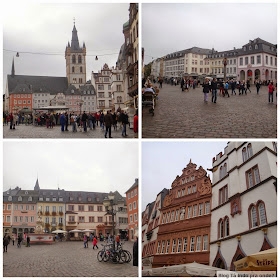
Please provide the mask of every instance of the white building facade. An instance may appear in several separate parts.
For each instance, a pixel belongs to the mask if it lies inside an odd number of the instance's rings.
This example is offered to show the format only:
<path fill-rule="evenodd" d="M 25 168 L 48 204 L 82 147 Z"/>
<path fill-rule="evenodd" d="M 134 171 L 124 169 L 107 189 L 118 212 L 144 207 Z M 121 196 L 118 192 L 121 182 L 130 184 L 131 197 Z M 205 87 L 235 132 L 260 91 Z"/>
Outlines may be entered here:
<path fill-rule="evenodd" d="M 277 247 L 277 195 L 276 185 L 277 169 L 277 146 L 275 142 L 230 142 L 226 148 L 224 154 L 220 153 L 213 160 L 213 175 L 211 217 L 210 258 L 209 264 L 213 266 L 229 270 L 235 270 L 234 262 L 249 255 L 275 247 Z"/>

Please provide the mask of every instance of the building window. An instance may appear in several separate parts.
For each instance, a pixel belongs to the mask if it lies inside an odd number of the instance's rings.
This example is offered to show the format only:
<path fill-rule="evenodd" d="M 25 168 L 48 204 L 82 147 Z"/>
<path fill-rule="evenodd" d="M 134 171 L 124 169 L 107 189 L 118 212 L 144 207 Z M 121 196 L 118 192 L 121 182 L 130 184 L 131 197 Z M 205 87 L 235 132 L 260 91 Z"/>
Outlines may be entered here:
<path fill-rule="evenodd" d="M 137 222 L 137 213 L 134 213 L 134 222 Z"/>
<path fill-rule="evenodd" d="M 164 254 L 165 245 L 165 241 L 162 241 L 162 243 L 161 254 Z"/>
<path fill-rule="evenodd" d="M 193 217 L 196 217 L 197 215 L 197 205 L 193 205 Z"/>
<path fill-rule="evenodd" d="M 194 252 L 195 244 L 195 237 L 191 237 L 190 240 L 190 252 Z"/>
<path fill-rule="evenodd" d="M 173 222 L 175 212 L 174 209 L 171 213 L 170 223 L 171 222 Z"/>
<path fill-rule="evenodd" d="M 180 220 L 186 219 L 185 218 L 185 207 L 182 207 L 181 210 Z"/>
<path fill-rule="evenodd" d="M 179 213 L 179 209 L 176 210 L 175 221 L 178 221 Z"/>
<path fill-rule="evenodd" d="M 180 253 L 182 248 L 182 240 L 180 237 L 178 240 L 177 253 Z"/>
<path fill-rule="evenodd" d="M 191 194 L 191 187 L 192 186 L 188 187 L 188 194 Z"/>
<path fill-rule="evenodd" d="M 133 204 L 133 209 L 136 209 L 136 201 L 134 201 Z"/>
<path fill-rule="evenodd" d="M 162 222 L 163 225 L 165 221 L 165 219 L 166 213 L 163 213 Z"/>
<path fill-rule="evenodd" d="M 221 218 L 218 224 L 218 238 L 223 238 L 224 236 L 224 222 Z"/>
<path fill-rule="evenodd" d="M 254 206 L 252 207 L 251 208 L 251 212 L 250 210 L 251 218 L 251 227 L 253 228 L 258 226 L 258 222 L 257 215 L 256 207 Z"/>
<path fill-rule="evenodd" d="M 229 219 L 227 216 L 225 219 L 225 237 L 229 236 Z"/>
<path fill-rule="evenodd" d="M 265 211 L 264 202 L 263 204 L 262 202 L 258 204 L 258 208 L 259 220 L 259 225 L 262 225 L 266 224 L 266 215 Z"/>
<path fill-rule="evenodd" d="M 191 218 L 192 214 L 191 216 L 192 209 L 192 206 L 188 206 L 188 219 Z"/>
<path fill-rule="evenodd" d="M 197 236 L 196 245 L 196 251 L 201 251 L 201 236 Z"/>
<path fill-rule="evenodd" d="M 219 190 L 219 205 L 220 205 L 226 202 L 227 200 L 228 202 L 228 187 L 227 185 L 223 187 Z"/>
<path fill-rule="evenodd" d="M 80 73 L 83 73 L 83 69 L 84 68 L 80 67 Z"/>
<path fill-rule="evenodd" d="M 161 243 L 162 242 L 158 241 L 157 254 L 159 254 L 161 245 Z"/>
<path fill-rule="evenodd" d="M 207 251 L 208 249 L 208 235 L 204 235 L 203 238 L 203 251 Z"/>
<path fill-rule="evenodd" d="M 256 165 L 246 172 L 246 176 L 247 188 L 250 188 L 254 186 L 259 183 L 260 183 L 260 178 L 259 173 L 258 166 Z"/>
<path fill-rule="evenodd" d="M 82 58 L 80 54 L 78 57 L 78 63 L 82 63 Z"/>
<path fill-rule="evenodd" d="M 205 215 L 209 214 L 210 212 L 210 202 L 206 202 L 205 205 Z"/>
<path fill-rule="evenodd" d="M 183 252 L 186 252 L 187 250 L 187 238 L 184 238 L 183 248 Z"/>
<path fill-rule="evenodd" d="M 169 221 L 170 213 L 170 212 L 167 213 L 166 222 L 167 224 Z"/>
<path fill-rule="evenodd" d="M 101 223 L 103 222 L 103 217 L 98 217 L 98 222 L 102 222 Z M 132 214 L 131 217 L 132 219 Z"/>
<path fill-rule="evenodd" d="M 166 252 L 168 255 L 169 251 L 170 245 L 170 240 L 167 240 L 166 248 Z"/>
<path fill-rule="evenodd" d="M 243 58 L 240 58 L 240 64 L 242 67 L 243 63 Z"/>
<path fill-rule="evenodd" d="M 97 206 L 97 211 L 102 212 L 103 210 L 103 206 Z"/>
<path fill-rule="evenodd" d="M 259 54 L 257 57 L 257 64 L 261 64 L 261 56 Z"/>
<path fill-rule="evenodd" d="M 272 142 L 273 146 L 274 153 L 275 151 L 277 154 L 277 143 L 276 142 Z"/>
<path fill-rule="evenodd" d="M 196 191 L 196 185 L 193 185 L 192 192 L 193 193 L 197 192 Z"/>
<path fill-rule="evenodd" d="M 72 63 L 76 63 L 76 56 L 74 54 L 72 57 Z"/>
<path fill-rule="evenodd" d="M 182 195 L 183 197 L 185 193 L 185 189 L 182 189 L 181 197 Z"/>
<path fill-rule="evenodd" d="M 199 216 L 203 215 L 203 203 L 200 203 L 199 206 L 199 215 L 198 213 Z"/>
<path fill-rule="evenodd" d="M 248 65 L 248 57 L 245 57 L 245 65 Z"/>
<path fill-rule="evenodd" d="M 78 211 L 84 211 L 84 206 L 83 205 L 79 205 L 78 207 Z"/>
<path fill-rule="evenodd" d="M 179 190 L 177 194 L 177 198 L 179 198 L 181 194 L 181 190 Z"/>
<path fill-rule="evenodd" d="M 173 239 L 172 249 L 172 253 L 175 253 L 176 247 L 176 239 Z"/>
<path fill-rule="evenodd" d="M 74 68 L 75 69 L 73 65 L 72 69 L 72 73 L 73 73 L 75 72 Z"/>
<path fill-rule="evenodd" d="M 254 56 L 251 56 L 251 64 L 254 64 Z"/>

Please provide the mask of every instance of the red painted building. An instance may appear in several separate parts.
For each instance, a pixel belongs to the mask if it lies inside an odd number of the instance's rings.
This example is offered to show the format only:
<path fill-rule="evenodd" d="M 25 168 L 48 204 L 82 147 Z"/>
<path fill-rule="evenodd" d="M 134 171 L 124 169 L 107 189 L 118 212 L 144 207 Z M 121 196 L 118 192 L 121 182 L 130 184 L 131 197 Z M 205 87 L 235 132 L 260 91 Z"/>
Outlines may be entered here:
<path fill-rule="evenodd" d="M 161 215 L 160 222 L 152 267 L 158 267 L 195 262 L 208 265 L 209 263 L 209 245 L 211 217 L 210 211 L 211 207 L 211 182 L 206 171 L 200 166 L 197 170 L 197 166 L 190 161 L 188 165 L 182 171 L 182 175 L 176 177 L 172 184 L 169 194 L 166 195 L 161 210 Z"/>
<path fill-rule="evenodd" d="M 127 207 L 128 218 L 129 232 L 129 240 L 131 241 L 136 240 L 135 234 L 139 235 L 138 234 L 138 179 L 135 179 L 135 183 L 128 189 L 126 193 Z"/>

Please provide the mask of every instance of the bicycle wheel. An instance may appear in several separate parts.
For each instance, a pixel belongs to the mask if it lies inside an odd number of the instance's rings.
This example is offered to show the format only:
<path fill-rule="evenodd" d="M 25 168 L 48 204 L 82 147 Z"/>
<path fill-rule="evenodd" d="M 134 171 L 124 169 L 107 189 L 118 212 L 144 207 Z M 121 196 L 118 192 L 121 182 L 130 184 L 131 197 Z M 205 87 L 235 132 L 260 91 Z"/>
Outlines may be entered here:
<path fill-rule="evenodd" d="M 97 254 L 97 258 L 100 263 L 102 261 L 105 254 L 105 252 L 103 251 L 99 251 Z"/>
<path fill-rule="evenodd" d="M 103 255 L 103 261 L 106 262 L 110 259 L 110 255 L 109 251 L 106 250 Z"/>
<path fill-rule="evenodd" d="M 126 263 L 128 259 L 128 255 L 123 251 L 119 251 L 121 252 L 118 252 L 120 258 L 119 263 Z"/>
<path fill-rule="evenodd" d="M 119 253 L 115 252 L 111 252 L 110 255 L 110 260 L 114 263 L 119 263 L 120 261 L 120 257 Z"/>
<path fill-rule="evenodd" d="M 132 258 L 132 254 L 127 250 L 123 250 L 127 255 L 127 263 L 131 262 Z"/>

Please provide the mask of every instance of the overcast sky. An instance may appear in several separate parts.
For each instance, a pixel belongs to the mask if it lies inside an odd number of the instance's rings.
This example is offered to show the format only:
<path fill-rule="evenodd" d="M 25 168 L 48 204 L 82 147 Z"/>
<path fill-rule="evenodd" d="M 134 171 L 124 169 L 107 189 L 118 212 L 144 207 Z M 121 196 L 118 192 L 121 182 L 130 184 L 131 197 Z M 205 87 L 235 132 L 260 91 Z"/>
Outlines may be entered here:
<path fill-rule="evenodd" d="M 126 141 L 105 142 L 103 141 L 83 141 L 64 141 L 60 142 L 56 141 L 9 142 L 5 142 L 3 151 L 4 159 L 3 163 L 4 169 L 4 190 L 18 186 L 23 189 L 33 189 L 38 175 L 40 187 L 46 189 L 57 189 L 59 187 L 66 190 L 83 191 L 108 192 L 118 190 L 120 194 L 124 196 L 126 191 L 132 186 L 138 176 L 138 143 L 134 143 Z"/>
<path fill-rule="evenodd" d="M 80 4 L 33 4 L 23 1 L 5 5 L 5 12 L 1 20 L 3 24 L 3 48 L 19 52 L 20 56 L 15 58 L 15 72 L 19 75 L 30 75 L 57 76 L 66 77 L 66 66 L 64 54 L 67 43 L 71 42 L 73 26 L 73 18 L 75 17 L 76 25 L 80 46 L 85 42 L 87 50 L 87 80 L 90 79 L 91 71 L 98 71 L 106 62 L 110 67 L 115 66 L 120 48 L 124 42 L 123 25 L 129 18 L 129 4 Z M 12 52 L 3 51 L 4 57 L 3 86 L 5 86 L 7 74 L 11 73 L 12 60 L 16 53 Z M 57 53 L 61 55 L 38 55 L 24 54 L 20 52 Z M 103 54 L 112 54 L 114 55 L 98 56 Z M 95 55 L 99 58 L 97 62 L 95 59 Z"/>
<path fill-rule="evenodd" d="M 177 175 L 181 176 L 182 170 L 186 167 L 190 160 L 197 165 L 197 169 L 201 166 L 206 170 L 208 168 L 212 168 L 212 160 L 218 153 L 223 152 L 224 154 L 224 149 L 227 145 L 227 142 L 223 141 L 217 142 L 143 142 L 142 145 L 142 211 L 144 211 L 147 204 L 154 201 L 156 199 L 156 195 L 164 188 L 170 189 L 173 182 Z M 207 171 L 211 178 L 212 180 L 212 172 Z"/>
<path fill-rule="evenodd" d="M 233 49 L 233 47 L 240 48 L 251 40 L 258 37 L 276 45 L 277 41 L 277 8 L 276 4 L 260 4 L 256 3 L 246 4 L 217 3 L 207 4 L 195 4 L 191 3 L 185 4 L 170 4 L 142 4 L 142 40 L 145 51 L 144 65 L 155 59 L 173 52 L 193 47 L 209 48 L 221 51 Z"/>

